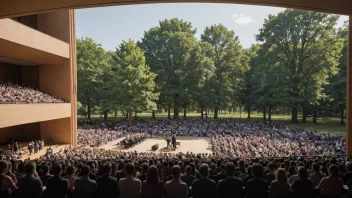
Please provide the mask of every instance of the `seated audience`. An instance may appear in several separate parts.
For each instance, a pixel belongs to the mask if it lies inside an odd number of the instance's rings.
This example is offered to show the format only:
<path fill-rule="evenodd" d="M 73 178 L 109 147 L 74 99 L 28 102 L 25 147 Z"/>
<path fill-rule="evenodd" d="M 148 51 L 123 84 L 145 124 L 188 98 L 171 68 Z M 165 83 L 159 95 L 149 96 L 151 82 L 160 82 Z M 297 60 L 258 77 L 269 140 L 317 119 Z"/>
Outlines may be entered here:
<path fill-rule="evenodd" d="M 276 173 L 276 180 L 272 181 L 270 185 L 269 196 L 269 198 L 288 198 L 290 193 L 290 186 L 287 182 L 287 178 L 286 174 L 285 169 L 279 168 Z"/>
<path fill-rule="evenodd" d="M 16 84 L 8 83 L 4 83 L 0 82 L 0 103 L 6 104 L 23 103 L 62 103 L 67 102 L 57 97 L 51 96 L 42 92 L 29 87 L 23 86 Z"/>
<path fill-rule="evenodd" d="M 143 182 L 141 196 L 143 198 L 161 198 L 163 195 L 163 183 L 161 183 L 159 179 L 158 168 L 154 165 L 153 165 L 149 167 L 147 174 L 146 181 Z"/>
<path fill-rule="evenodd" d="M 165 189 L 165 197 L 170 198 L 187 198 L 188 194 L 188 187 L 186 183 L 180 180 L 180 173 L 181 171 L 179 166 L 178 165 L 174 165 L 171 169 L 172 180 L 166 182 L 164 187 Z"/>
<path fill-rule="evenodd" d="M 249 180 L 246 185 L 246 192 L 247 198 L 264 198 L 268 197 L 268 187 L 269 187 L 268 183 L 264 180 L 262 179 L 264 171 L 263 168 L 263 166 L 257 163 L 253 165 L 252 168 L 254 179 Z"/>
<path fill-rule="evenodd" d="M 192 185 L 192 197 L 197 198 L 212 198 L 217 196 L 216 188 L 216 184 L 215 181 L 208 179 L 209 167 L 207 164 L 203 164 L 199 166 L 200 179 L 195 180 Z"/>
<path fill-rule="evenodd" d="M 53 176 L 52 178 L 47 180 L 46 190 L 44 194 L 43 198 L 47 197 L 48 198 L 66 198 L 69 187 L 69 183 L 66 179 L 62 178 L 61 178 L 60 174 L 62 173 L 62 165 L 59 163 L 54 163 L 52 167 Z"/>
<path fill-rule="evenodd" d="M 314 187 L 318 186 L 321 180 L 326 176 L 325 174 L 320 172 L 320 165 L 317 163 L 313 163 L 312 168 L 314 172 L 310 174 L 309 180 L 312 181 Z"/>
<path fill-rule="evenodd" d="M 108 162 L 104 164 L 101 169 L 102 172 L 102 176 L 97 178 L 97 182 L 96 180 L 97 186 L 97 192 L 98 198 L 114 198 L 118 197 L 118 183 L 116 179 L 110 176 L 111 170 L 111 166 L 109 162 Z"/>
<path fill-rule="evenodd" d="M 307 169 L 303 167 L 299 167 L 298 171 L 298 175 L 299 179 L 293 182 L 293 183 L 291 186 L 291 191 L 293 191 L 294 195 L 299 198 L 309 198 L 314 197 L 313 184 L 309 179 L 308 181 L 308 174 Z"/>
<path fill-rule="evenodd" d="M 89 176 L 90 171 L 90 167 L 87 165 L 85 165 L 81 168 L 80 173 L 81 178 L 75 180 L 74 187 L 74 195 L 75 193 L 76 197 L 83 198 L 92 198 L 95 196 L 97 187 L 96 181 L 89 179 L 88 174 Z"/>
<path fill-rule="evenodd" d="M 342 193 L 344 189 L 343 186 L 343 182 L 339 177 L 339 167 L 336 165 L 330 165 L 328 170 L 329 176 L 326 177 L 322 179 L 318 186 L 315 188 L 321 191 L 320 192 L 321 198 L 339 198 Z"/>
<path fill-rule="evenodd" d="M 235 166 L 232 162 L 227 162 L 225 166 L 225 170 L 227 177 L 228 178 L 219 181 L 217 185 L 218 197 L 221 198 L 229 198 L 234 196 L 232 195 L 237 195 L 235 196 L 239 198 L 243 198 L 245 197 L 245 193 L 243 188 L 243 184 L 242 180 L 238 179 L 235 177 L 234 176 L 236 167 Z"/>
<path fill-rule="evenodd" d="M 41 195 L 43 191 L 43 186 L 41 180 L 37 177 L 36 168 L 36 164 L 33 162 L 28 162 L 25 167 L 25 175 L 19 178 L 18 183 L 18 197 L 21 198 L 39 198 Z"/>
<path fill-rule="evenodd" d="M 125 170 L 126 176 L 125 178 L 121 178 L 119 181 L 119 186 L 120 198 L 139 198 L 141 194 L 141 182 L 140 180 L 133 177 L 134 171 L 135 173 L 135 168 L 133 164 L 131 163 L 127 163 L 124 170 Z"/>
<path fill-rule="evenodd" d="M 0 163 L 0 197 L 3 198 L 8 198 L 12 195 L 8 192 L 10 191 L 8 190 L 17 191 L 17 188 L 14 182 L 11 177 L 6 175 L 6 173 L 8 170 L 8 162 L 3 160 L 1 160 Z"/>

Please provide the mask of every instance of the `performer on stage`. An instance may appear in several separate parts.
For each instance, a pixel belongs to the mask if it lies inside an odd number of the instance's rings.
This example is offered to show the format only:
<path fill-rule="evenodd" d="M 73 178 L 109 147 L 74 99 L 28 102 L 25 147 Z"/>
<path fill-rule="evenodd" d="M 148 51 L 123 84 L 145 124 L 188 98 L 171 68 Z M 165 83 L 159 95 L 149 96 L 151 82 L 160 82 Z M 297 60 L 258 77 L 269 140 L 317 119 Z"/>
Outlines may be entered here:
<path fill-rule="evenodd" d="M 176 136 L 174 133 L 172 136 L 172 144 L 174 149 L 176 149 Z"/>

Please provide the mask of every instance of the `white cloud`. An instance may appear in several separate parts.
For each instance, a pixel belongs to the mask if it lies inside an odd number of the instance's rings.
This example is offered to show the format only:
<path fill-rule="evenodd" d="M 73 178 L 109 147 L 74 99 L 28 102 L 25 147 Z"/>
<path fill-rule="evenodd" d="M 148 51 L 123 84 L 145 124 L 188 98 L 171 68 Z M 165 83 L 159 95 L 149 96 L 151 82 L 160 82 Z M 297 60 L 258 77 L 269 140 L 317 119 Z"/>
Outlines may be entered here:
<path fill-rule="evenodd" d="M 246 16 L 243 14 L 233 14 L 232 17 L 236 19 L 236 23 L 239 24 L 244 25 L 250 23 L 255 21 L 250 17 Z"/>

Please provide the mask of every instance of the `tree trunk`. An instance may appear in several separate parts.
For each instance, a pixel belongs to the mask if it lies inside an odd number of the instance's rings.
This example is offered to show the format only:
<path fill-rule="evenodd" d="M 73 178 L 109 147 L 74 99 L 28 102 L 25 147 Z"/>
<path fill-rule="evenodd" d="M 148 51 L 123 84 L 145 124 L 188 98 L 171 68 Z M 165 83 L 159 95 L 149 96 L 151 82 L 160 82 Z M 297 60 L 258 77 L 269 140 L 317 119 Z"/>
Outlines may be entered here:
<path fill-rule="evenodd" d="M 168 119 L 171 119 L 170 106 L 169 104 L 168 106 L 168 110 L 167 108 L 168 114 Z"/>
<path fill-rule="evenodd" d="M 296 124 L 298 123 L 297 114 L 297 107 L 293 106 L 291 106 L 292 111 L 291 114 L 291 123 Z"/>
<path fill-rule="evenodd" d="M 130 128 L 132 125 L 132 111 L 130 108 L 128 115 L 127 113 L 128 117 L 128 124 Z"/>
<path fill-rule="evenodd" d="M 125 117 L 128 118 L 129 118 L 129 111 L 126 111 Z"/>
<path fill-rule="evenodd" d="M 201 107 L 201 118 L 202 120 L 204 116 L 203 111 L 203 107 Z"/>
<path fill-rule="evenodd" d="M 225 114 L 226 116 L 226 111 L 227 111 L 225 108 Z"/>
<path fill-rule="evenodd" d="M 344 122 L 344 109 L 340 109 L 340 112 L 341 120 L 340 124 L 342 125 L 346 124 Z"/>
<path fill-rule="evenodd" d="M 184 108 L 184 119 L 186 119 L 186 117 L 187 111 L 186 113 L 187 110 L 185 106 Z"/>
<path fill-rule="evenodd" d="M 104 120 L 107 120 L 108 116 L 108 111 L 105 111 L 103 112 L 104 116 Z"/>
<path fill-rule="evenodd" d="M 271 121 L 272 107 L 270 105 L 268 111 L 269 111 L 268 114 L 269 114 L 268 119 L 268 121 Z"/>
<path fill-rule="evenodd" d="M 317 122 L 317 112 L 315 109 L 313 112 L 313 123 L 316 124 Z"/>
<path fill-rule="evenodd" d="M 266 106 L 264 106 L 263 111 L 263 120 L 266 121 Z"/>
<path fill-rule="evenodd" d="M 218 117 L 218 107 L 216 107 L 214 111 L 214 119 L 217 119 Z"/>
<path fill-rule="evenodd" d="M 88 109 L 87 108 L 88 112 L 87 115 L 88 113 L 88 120 L 92 119 L 91 118 L 91 107 L 90 102 L 87 107 Z"/>
<path fill-rule="evenodd" d="M 117 110 L 115 108 L 115 117 L 117 117 Z"/>
<path fill-rule="evenodd" d="M 303 107 L 303 109 L 302 122 L 305 123 L 306 123 L 306 111 Z"/>
<path fill-rule="evenodd" d="M 248 116 L 247 114 L 247 119 L 250 119 L 251 117 L 251 110 L 249 106 L 248 106 L 247 110 Z M 241 109 L 240 110 L 241 112 Z"/>
<path fill-rule="evenodd" d="M 137 119 L 137 109 L 135 109 L 135 119 Z"/>
<path fill-rule="evenodd" d="M 152 113 L 152 119 L 155 120 L 155 110 L 153 110 Z"/>

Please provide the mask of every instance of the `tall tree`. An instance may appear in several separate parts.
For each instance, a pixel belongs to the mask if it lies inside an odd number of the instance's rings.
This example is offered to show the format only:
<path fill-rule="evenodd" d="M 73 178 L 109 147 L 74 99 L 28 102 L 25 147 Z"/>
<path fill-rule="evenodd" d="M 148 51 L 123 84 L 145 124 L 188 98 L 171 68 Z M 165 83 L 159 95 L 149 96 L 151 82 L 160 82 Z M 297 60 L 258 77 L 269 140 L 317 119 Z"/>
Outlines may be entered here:
<path fill-rule="evenodd" d="M 239 42 L 238 38 L 233 31 L 228 30 L 225 26 L 220 24 L 218 25 L 214 25 L 207 27 L 204 32 L 201 36 L 201 41 L 210 43 L 213 48 L 215 53 L 213 57 L 212 56 L 215 68 L 214 76 L 211 81 L 211 86 L 215 97 L 213 102 L 214 110 L 214 118 L 217 119 L 219 108 L 228 106 L 234 100 L 235 92 L 239 91 L 240 83 L 243 79 L 244 72 L 248 69 L 247 57 L 243 55 L 242 48 Z"/>
<path fill-rule="evenodd" d="M 162 97 L 162 101 L 168 103 L 167 106 L 172 105 L 174 110 L 174 119 L 179 119 L 179 109 L 183 102 L 188 105 L 193 90 L 202 76 L 202 57 L 201 48 L 197 40 L 194 35 L 196 31 L 189 22 L 185 22 L 176 18 L 173 19 L 169 20 L 160 21 L 159 26 L 152 28 L 145 33 L 140 44 L 141 48 L 144 50 L 147 62 L 153 72 L 157 74 L 156 83 Z"/>
<path fill-rule="evenodd" d="M 276 15 L 269 15 L 259 33 L 256 37 L 258 41 L 265 43 L 265 46 L 272 48 L 273 52 L 276 56 L 277 61 L 284 69 L 280 76 L 281 79 L 285 79 L 288 89 L 288 93 L 291 97 L 289 102 L 292 110 L 291 123 L 297 123 L 298 107 L 307 101 L 311 104 L 316 104 L 321 95 L 323 90 L 322 88 L 327 82 L 328 77 L 336 74 L 339 56 L 342 46 L 342 42 L 336 35 L 335 25 L 339 17 L 336 15 L 298 10 L 287 9 Z M 304 90 L 313 90 L 308 87 L 315 87 L 313 94 Z"/>
<path fill-rule="evenodd" d="M 139 48 L 135 42 L 129 40 L 128 42 L 124 41 L 116 51 L 115 62 L 113 66 L 111 71 L 113 76 L 109 84 L 110 96 L 114 103 L 118 105 L 120 109 L 124 109 L 128 111 L 128 121 L 130 127 L 132 124 L 132 111 L 139 109 L 153 109 L 157 105 L 153 102 L 158 96 L 158 94 L 154 93 L 155 83 L 154 81 L 156 76 L 150 69 L 146 64 L 146 63 L 143 51 Z"/>
<path fill-rule="evenodd" d="M 326 90 L 327 95 L 332 99 L 331 103 L 333 108 L 337 108 L 339 110 L 340 114 L 340 123 L 344 125 L 344 111 L 346 108 L 346 89 L 347 81 L 346 83 L 347 75 L 347 66 L 348 38 L 348 24 L 346 21 L 344 25 L 340 30 L 339 28 L 338 37 L 339 37 L 344 40 L 343 41 L 343 48 L 341 52 L 342 55 L 339 60 L 338 71 L 337 75 L 333 76 L 329 79 L 329 85 L 327 85 Z"/>
<path fill-rule="evenodd" d="M 101 45 L 97 43 L 91 38 L 81 38 L 77 40 L 77 56 L 78 90 L 78 100 L 82 105 L 87 107 L 87 111 L 88 119 L 92 118 L 91 117 L 91 113 L 92 107 L 99 104 L 99 91 L 102 86 L 102 76 L 107 65 L 108 60 L 107 55 Z"/>

